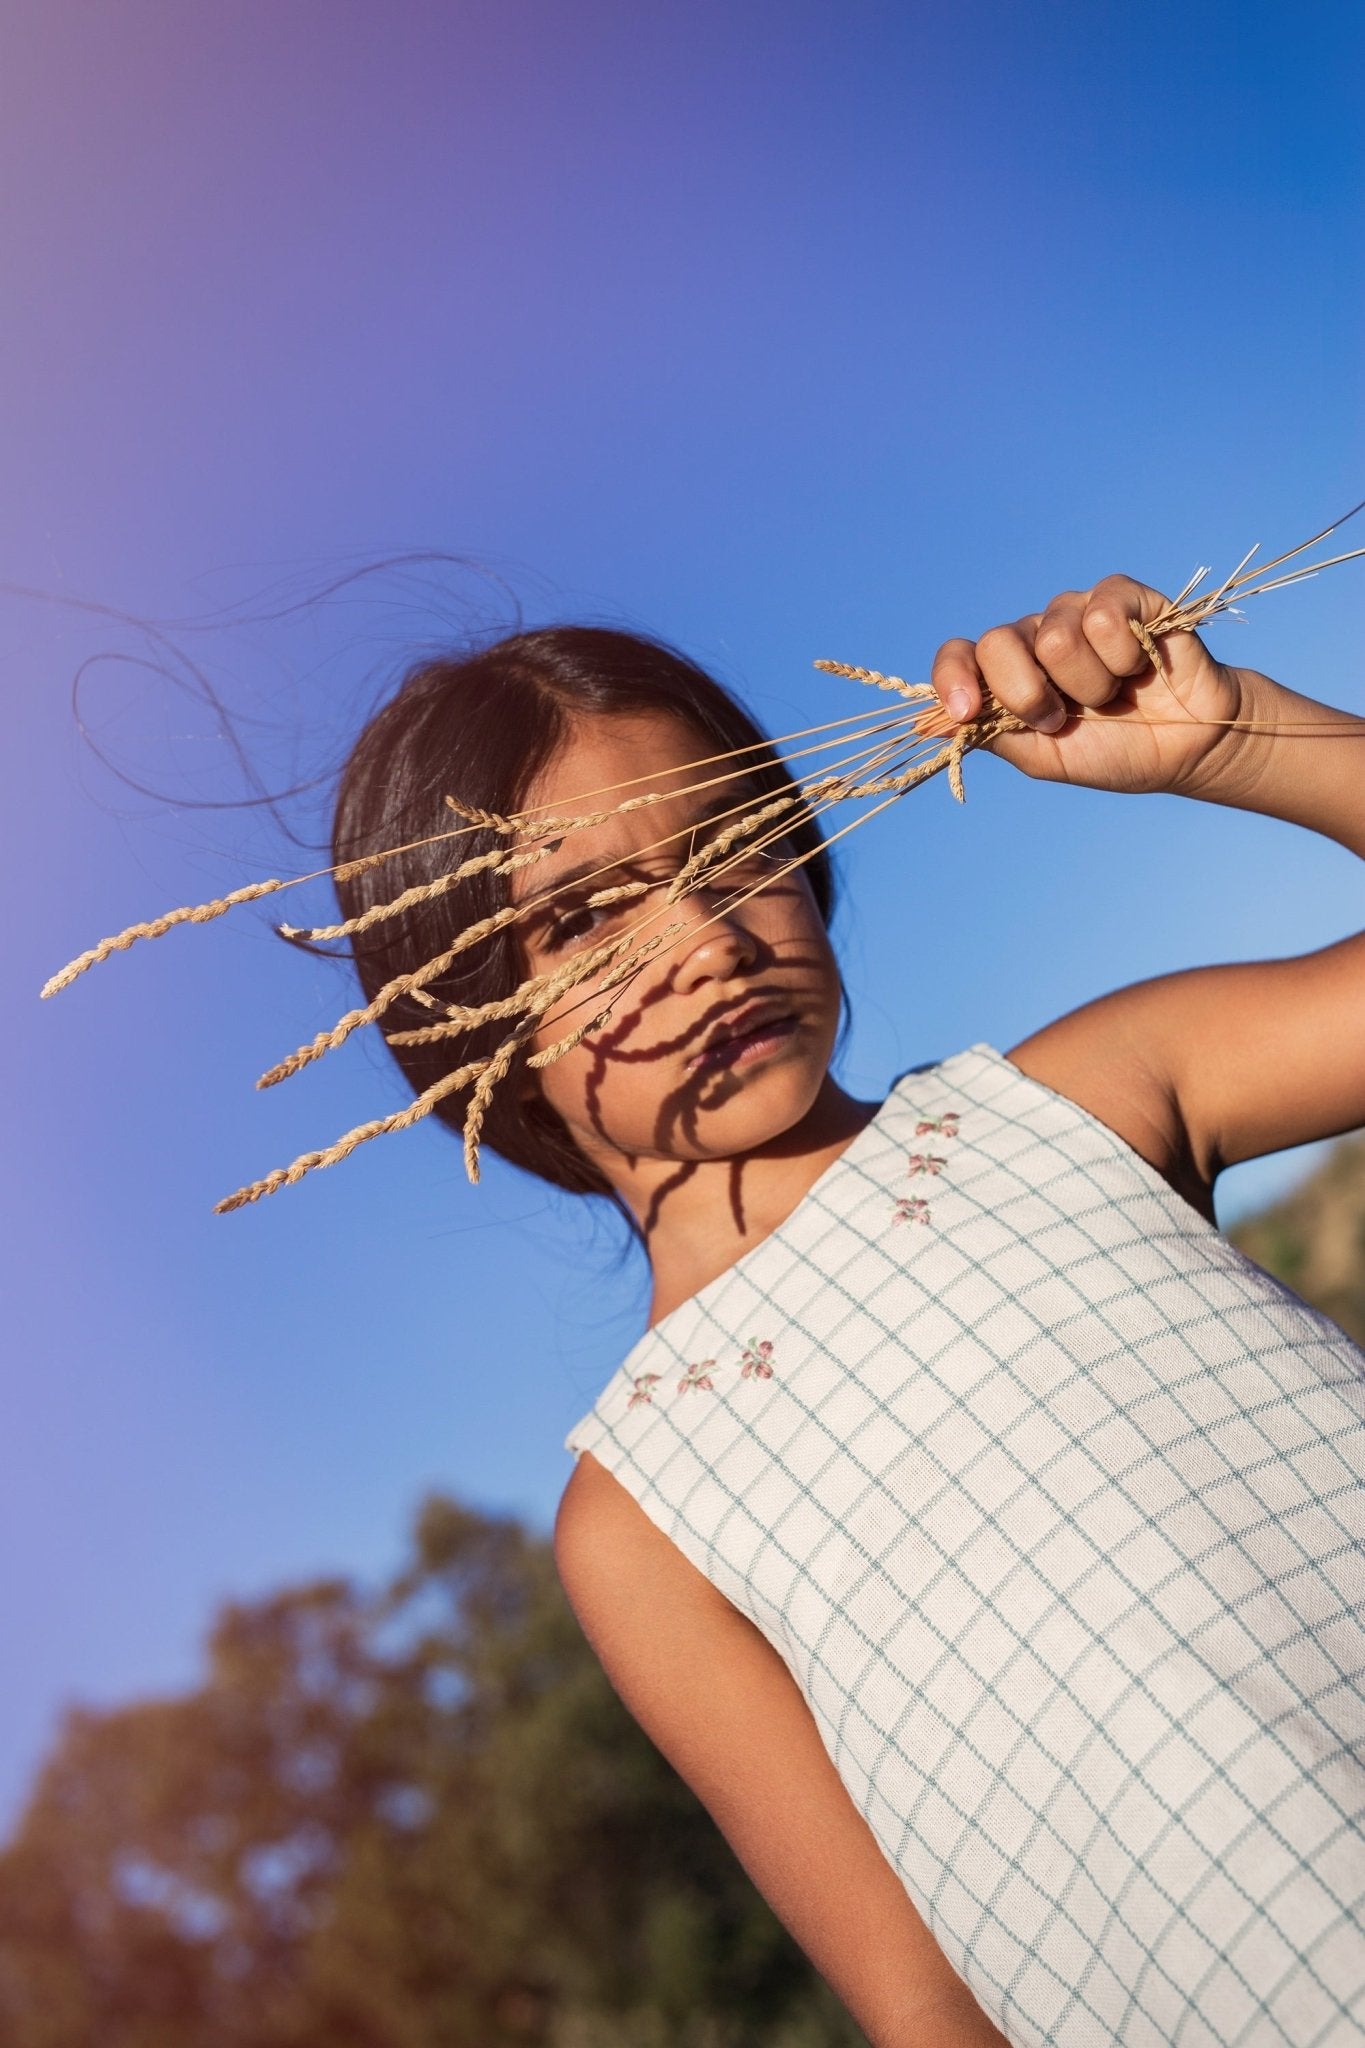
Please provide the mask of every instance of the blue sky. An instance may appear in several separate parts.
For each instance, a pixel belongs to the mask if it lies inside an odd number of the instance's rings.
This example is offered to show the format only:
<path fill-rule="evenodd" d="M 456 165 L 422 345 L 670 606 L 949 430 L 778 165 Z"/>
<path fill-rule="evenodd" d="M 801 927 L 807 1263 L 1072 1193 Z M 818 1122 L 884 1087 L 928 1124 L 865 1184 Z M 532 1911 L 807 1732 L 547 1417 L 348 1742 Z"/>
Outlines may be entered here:
<path fill-rule="evenodd" d="M 0 581 L 183 622 L 409 547 L 475 560 L 432 591 L 372 582 L 305 619 L 181 632 L 234 710 L 264 773 L 287 781 L 324 768 L 415 644 L 511 619 L 599 618 L 661 633 L 716 669 L 778 730 L 858 708 L 853 686 L 811 672 L 819 654 L 925 675 L 935 647 L 1121 568 L 1171 590 L 1196 566 L 1289 546 L 1363 495 L 1365 19 L 1355 6 L 785 4 L 290 4 L 48 3 L 12 9 L 0 37 L 0 259 L 6 279 Z M 0 1716 L 0 1814 L 12 1810 L 66 1700 L 111 1701 L 192 1682 L 212 1604 L 323 1570 L 379 1574 L 398 1559 L 413 1501 L 432 1485 L 547 1526 L 570 1464 L 561 1441 L 641 1326 L 643 1285 L 606 1224 L 495 1164 L 470 1190 L 454 1142 L 426 1128 L 237 1217 L 212 1216 L 216 1196 L 401 1098 L 398 1079 L 363 1047 L 265 1097 L 251 1080 L 346 1004 L 340 973 L 281 949 L 262 914 L 141 949 L 40 1007 L 45 975 L 106 930 L 301 861 L 267 817 L 138 797 L 100 768 L 75 731 L 69 683 L 83 658 L 135 644 L 116 623 L 12 593 L 0 601 L 0 682 L 11 729 L 0 762 L 10 837 L 5 1427 L 0 1440 L 0 1636 L 10 1648 Z M 846 842 L 839 934 L 856 1018 L 844 1079 L 870 1097 L 906 1066 L 982 1038 L 1001 1046 L 1105 987 L 1194 962 L 1303 950 L 1360 925 L 1360 866 L 1305 833 L 1197 806 L 1046 789 L 978 760 L 961 813 L 937 784 Z M 1211 643 L 1307 692 L 1364 710 L 1365 563 L 1260 601 Z M 125 770 L 184 800 L 242 793 L 214 721 L 151 673 L 103 663 L 88 674 L 85 717 Z M 1238 1169 L 1222 1187 L 1225 1214 L 1301 1170 L 1293 1159 Z"/>

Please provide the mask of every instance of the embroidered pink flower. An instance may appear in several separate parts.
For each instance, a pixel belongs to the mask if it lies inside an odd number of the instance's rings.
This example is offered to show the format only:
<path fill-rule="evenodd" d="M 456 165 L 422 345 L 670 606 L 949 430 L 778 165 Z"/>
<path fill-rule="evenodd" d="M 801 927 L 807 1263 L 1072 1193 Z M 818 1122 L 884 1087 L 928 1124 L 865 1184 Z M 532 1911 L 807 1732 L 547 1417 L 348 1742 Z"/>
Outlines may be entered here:
<path fill-rule="evenodd" d="M 911 1177 L 923 1175 L 938 1176 L 947 1160 L 940 1156 L 913 1153 L 908 1156 L 908 1172 Z"/>
<path fill-rule="evenodd" d="M 960 1115 L 956 1112 L 946 1112 L 938 1118 L 926 1118 L 916 1123 L 915 1136 L 921 1137 L 931 1133 L 935 1133 L 946 1139 L 956 1138 L 959 1134 Z"/>
<path fill-rule="evenodd" d="M 690 1387 L 700 1390 L 714 1390 L 713 1382 L 710 1376 L 715 1367 L 715 1359 L 707 1359 L 700 1362 L 689 1364 L 683 1377 L 679 1380 L 677 1390 L 680 1394 Z"/>
<path fill-rule="evenodd" d="M 916 1222 L 928 1225 L 930 1221 L 930 1206 L 923 1198 L 898 1198 L 892 1217 L 892 1223 Z"/>
<path fill-rule="evenodd" d="M 754 1340 L 742 1353 L 741 1377 L 768 1378 L 773 1376 L 772 1354 L 774 1346 L 769 1340 Z"/>
<path fill-rule="evenodd" d="M 653 1398 L 653 1389 L 661 1377 L 656 1373 L 643 1373 L 633 1378 L 633 1390 L 627 1403 L 628 1409 L 641 1404 L 651 1403 Z"/>

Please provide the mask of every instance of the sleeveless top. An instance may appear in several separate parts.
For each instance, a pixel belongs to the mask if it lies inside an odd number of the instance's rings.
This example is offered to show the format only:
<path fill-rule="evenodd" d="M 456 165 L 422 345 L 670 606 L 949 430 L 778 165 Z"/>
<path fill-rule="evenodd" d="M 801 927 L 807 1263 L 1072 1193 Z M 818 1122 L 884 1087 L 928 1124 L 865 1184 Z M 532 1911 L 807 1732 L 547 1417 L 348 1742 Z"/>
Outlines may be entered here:
<path fill-rule="evenodd" d="M 1365 2041 L 1365 1358 L 1339 1329 L 1237 1251 L 1110 1129 L 982 1044 L 901 1077 L 880 1109 L 774 1232 L 645 1333 L 565 1443 L 593 1454 L 779 1652 L 808 1704 L 843 1783 L 949 1960 L 1012 2044 L 1340 2048 Z"/>

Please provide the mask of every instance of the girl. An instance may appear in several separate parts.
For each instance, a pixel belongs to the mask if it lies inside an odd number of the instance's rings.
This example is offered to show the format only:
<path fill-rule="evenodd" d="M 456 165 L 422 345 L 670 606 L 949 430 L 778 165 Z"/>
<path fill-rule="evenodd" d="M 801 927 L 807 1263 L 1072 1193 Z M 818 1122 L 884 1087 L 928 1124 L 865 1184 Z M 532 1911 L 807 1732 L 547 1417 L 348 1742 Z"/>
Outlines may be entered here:
<path fill-rule="evenodd" d="M 551 1066 L 518 1065 L 488 1110 L 486 1143 L 562 1187 L 609 1196 L 645 1245 L 653 1281 L 649 1327 L 567 1441 L 578 1457 L 556 1520 L 556 1557 L 566 1591 L 615 1688 L 713 1814 L 747 1869 L 877 2048 L 970 2044 L 1354 2044 L 1365 2035 L 1365 1360 L 1338 1330 L 1229 1246 L 1213 1226 L 1212 1185 L 1224 1165 L 1365 1123 L 1365 934 L 1302 958 L 1176 974 L 1106 995 L 1001 1053 L 982 1043 L 901 1077 L 881 1104 L 854 1100 L 830 1075 L 843 994 L 828 936 L 829 868 L 809 822 L 787 846 L 812 857 L 753 894 L 763 855 L 677 904 L 684 931 L 643 968 L 603 1024 Z M 519 894 L 533 909 L 470 952 L 428 994 L 470 1005 L 554 966 L 641 913 L 642 898 L 597 902 L 609 875 L 664 888 L 707 816 L 687 764 L 760 737 L 719 685 L 670 651 L 623 634 L 557 628 L 418 670 L 362 736 L 342 781 L 336 859 L 440 831 L 444 791 L 500 812 L 535 804 L 580 817 L 591 793 L 644 776 L 667 800 L 567 835 L 540 868 L 484 880 L 474 917 Z M 1162 643 L 1183 724 L 1133 634 L 1166 600 L 1117 575 L 937 654 L 933 687 L 955 720 L 974 718 L 986 691 L 1027 723 L 995 749 L 1027 775 L 1246 807 L 1318 830 L 1365 855 L 1361 757 L 1338 741 L 1343 715 L 1213 659 L 1193 633 Z M 441 950 L 451 899 L 438 896 L 354 941 L 367 995 Z M 346 916 L 441 872 L 439 845 L 338 883 Z M 448 1042 L 394 1048 L 418 1092 L 450 1065 Z M 524 1049 L 548 1046 L 590 1011 L 577 988 Z M 755 756 L 754 793 L 788 786 L 777 761 Z M 1301 721 L 1291 744 L 1229 722 Z"/>

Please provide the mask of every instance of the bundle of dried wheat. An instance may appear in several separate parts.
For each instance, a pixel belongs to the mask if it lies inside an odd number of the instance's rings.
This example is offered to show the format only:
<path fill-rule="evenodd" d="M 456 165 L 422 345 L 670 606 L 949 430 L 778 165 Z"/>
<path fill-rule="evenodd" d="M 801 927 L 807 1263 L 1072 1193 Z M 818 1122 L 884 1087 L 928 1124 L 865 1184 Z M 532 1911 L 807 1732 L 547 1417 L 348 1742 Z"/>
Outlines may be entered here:
<path fill-rule="evenodd" d="M 566 815 L 548 815 L 545 804 L 504 816 L 445 799 L 462 824 L 429 840 L 387 849 L 300 877 L 266 880 L 129 927 L 82 954 L 49 980 L 40 993 L 47 998 L 114 953 L 183 925 L 210 922 L 234 907 L 312 880 L 349 878 L 380 867 L 416 843 L 456 842 L 475 831 L 498 836 L 494 848 L 460 860 L 436 880 L 407 890 L 347 921 L 311 927 L 279 926 L 284 936 L 311 941 L 344 940 L 454 890 L 476 872 L 507 877 L 555 853 L 566 837 L 620 815 L 750 778 L 755 764 L 781 764 L 791 788 L 756 803 L 748 797 L 709 819 L 718 829 L 697 849 L 689 828 L 689 850 L 656 906 L 600 944 L 580 950 L 554 971 L 532 975 L 502 999 L 468 1007 L 439 1002 L 427 992 L 468 948 L 546 908 L 560 892 L 552 887 L 459 928 L 446 948 L 416 970 L 394 978 L 373 997 L 260 1077 L 259 1088 L 287 1079 L 386 1014 L 402 998 L 414 998 L 434 1012 L 430 1025 L 388 1034 L 393 1045 L 453 1040 L 492 1022 L 506 1022 L 509 1030 L 492 1054 L 456 1065 L 400 1112 L 370 1121 L 217 1203 L 218 1214 L 240 1208 L 343 1158 L 374 1137 L 409 1128 L 452 1094 L 469 1091 L 464 1124 L 466 1169 L 477 1182 L 480 1134 L 490 1099 L 547 1017 L 587 984 L 588 992 L 566 1008 L 591 1014 L 525 1060 L 530 1067 L 545 1067 L 604 1026 L 634 977 L 681 932 L 683 921 L 659 922 L 686 895 L 736 872 L 751 874 L 756 857 L 788 839 L 794 825 L 820 819 L 836 805 L 853 802 L 865 807 L 823 843 L 831 844 L 944 769 L 955 798 L 962 802 L 964 757 L 1005 733 L 1026 730 L 1024 722 L 988 699 L 977 718 L 961 726 L 937 703 L 931 685 L 825 659 L 814 666 L 894 694 L 906 707 L 873 717 L 861 713 L 687 764 L 689 772 L 715 770 L 683 788 L 638 788 L 644 778 L 585 793 L 575 804 L 616 798 Z M 1311 539 L 1256 570 L 1248 570 L 1254 547 L 1223 583 L 1195 594 L 1208 570 L 1201 567 L 1158 618 L 1132 628 L 1158 675 L 1165 676 L 1159 642 L 1170 633 L 1191 630 L 1246 599 L 1365 553 L 1361 548 L 1272 577 L 1267 573 L 1306 552 L 1365 506 L 1365 501 Z M 818 848 L 790 859 L 775 857 L 757 882 L 736 887 L 711 913 L 721 918 L 813 857 Z M 642 880 L 607 884 L 581 900 L 590 910 L 659 891 Z M 1235 719 L 1237 729 L 1290 733 L 1296 728 Z M 652 843 L 651 852 L 685 836 L 677 831 Z M 800 766 L 823 754 L 835 756 L 806 772 Z"/>

